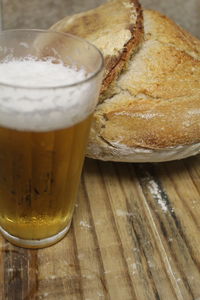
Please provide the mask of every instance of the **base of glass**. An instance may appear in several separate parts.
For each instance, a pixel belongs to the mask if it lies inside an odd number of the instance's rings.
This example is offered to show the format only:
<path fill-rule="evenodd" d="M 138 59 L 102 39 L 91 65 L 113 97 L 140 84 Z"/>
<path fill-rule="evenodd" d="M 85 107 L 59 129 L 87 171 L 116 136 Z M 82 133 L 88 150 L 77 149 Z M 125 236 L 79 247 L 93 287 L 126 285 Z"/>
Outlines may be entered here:
<path fill-rule="evenodd" d="M 38 240 L 27 240 L 16 237 L 10 234 L 1 227 L 0 226 L 0 231 L 4 237 L 6 239 L 13 244 L 20 247 L 25 248 L 33 248 L 37 249 L 38 248 L 42 248 L 50 246 L 56 243 L 62 239 L 68 231 L 70 227 L 71 223 L 71 221 L 64 229 L 55 235 L 54 235 L 50 237 Z"/>

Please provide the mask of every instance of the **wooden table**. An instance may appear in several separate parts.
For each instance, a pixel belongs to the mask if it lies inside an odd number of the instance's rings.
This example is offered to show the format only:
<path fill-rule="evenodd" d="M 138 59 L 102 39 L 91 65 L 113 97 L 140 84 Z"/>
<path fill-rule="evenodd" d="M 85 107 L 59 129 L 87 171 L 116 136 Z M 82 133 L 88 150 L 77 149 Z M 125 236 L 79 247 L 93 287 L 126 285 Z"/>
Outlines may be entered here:
<path fill-rule="evenodd" d="M 138 164 L 99 162 L 94 160 L 86 160 L 81 183 L 79 196 L 72 226 L 67 236 L 54 246 L 40 250 L 28 250 L 15 247 L 0 238 L 0 287 L 2 300 L 30 300 L 34 299 L 63 300 L 93 300 L 100 299 L 129 300 L 200 300 L 200 294 L 200 178 L 200 157 L 196 156 L 182 161 L 152 164 Z"/>
<path fill-rule="evenodd" d="M 80 187 L 79 197 L 71 229 L 65 238 L 54 246 L 40 250 L 28 250 L 14 247 L 0 236 L 0 300 L 7 300 L 97 300 L 200 300 L 200 156 L 196 156 L 181 161 L 151 164 L 135 164 L 102 162 L 86 159 Z M 81 1 L 74 1 L 73 9 L 79 10 Z M 91 5 L 101 2 L 96 0 Z M 4 1 L 5 6 L 10 1 Z M 70 2 L 65 2 L 68 7 Z"/>

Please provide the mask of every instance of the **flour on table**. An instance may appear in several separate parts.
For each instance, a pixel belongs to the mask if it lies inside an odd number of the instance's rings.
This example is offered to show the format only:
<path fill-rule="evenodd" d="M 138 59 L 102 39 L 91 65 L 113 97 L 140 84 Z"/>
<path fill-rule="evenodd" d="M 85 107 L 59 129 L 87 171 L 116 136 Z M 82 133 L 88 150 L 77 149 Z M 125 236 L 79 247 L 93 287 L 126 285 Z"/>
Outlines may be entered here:
<path fill-rule="evenodd" d="M 135 215 L 132 213 L 130 213 L 126 211 L 119 209 L 116 210 L 116 215 L 122 217 L 130 217 Z"/>
<path fill-rule="evenodd" d="M 91 224 L 90 226 L 86 221 L 80 221 L 80 223 L 79 223 L 81 227 L 83 227 L 89 229 L 91 228 Z"/>
<path fill-rule="evenodd" d="M 151 180 L 150 180 L 148 184 L 148 187 L 150 191 L 153 196 L 157 201 L 160 206 L 164 212 L 167 212 L 168 210 L 166 202 L 163 198 L 161 192 L 162 194 L 162 192 L 159 186 L 155 181 Z"/>

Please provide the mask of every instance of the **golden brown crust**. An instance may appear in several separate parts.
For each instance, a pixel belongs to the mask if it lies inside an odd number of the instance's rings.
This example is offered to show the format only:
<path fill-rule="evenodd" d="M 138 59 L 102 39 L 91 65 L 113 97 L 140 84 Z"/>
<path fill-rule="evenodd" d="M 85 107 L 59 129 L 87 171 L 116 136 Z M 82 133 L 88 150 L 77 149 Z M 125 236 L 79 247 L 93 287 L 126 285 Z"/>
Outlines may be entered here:
<path fill-rule="evenodd" d="M 120 105 L 113 106 L 113 103 L 109 105 L 106 103 L 99 107 L 95 115 L 95 124 L 93 124 L 93 131 L 95 125 L 95 130 L 90 137 L 90 142 L 95 143 L 97 136 L 111 144 L 123 144 L 128 147 L 138 147 L 150 149 L 160 149 L 180 145 L 190 144 L 200 142 L 200 113 L 199 96 L 195 95 L 189 98 L 180 98 L 163 101 L 160 99 L 154 99 L 152 104 L 152 99 L 136 98 L 134 99 L 127 95 L 123 94 L 121 99 L 117 95 L 113 101 L 120 101 Z M 177 103 L 174 105 L 174 101 Z"/>
<path fill-rule="evenodd" d="M 112 0 L 94 9 L 68 17 L 66 17 L 51 27 L 52 30 L 71 33 L 87 39 L 98 47 L 103 53 L 105 60 L 105 72 L 102 86 L 101 93 L 105 92 L 106 90 L 117 77 L 132 54 L 133 51 L 136 50 L 143 39 L 143 21 L 142 10 L 138 0 Z M 113 41 L 116 35 L 116 42 Z"/>
<path fill-rule="evenodd" d="M 101 159 L 118 160 L 125 161 L 124 150 L 126 150 L 126 161 L 128 160 L 127 155 L 128 150 L 130 154 L 130 161 L 134 161 L 133 152 L 140 149 L 155 150 L 163 150 L 184 145 L 200 143 L 200 41 L 179 27 L 171 20 L 157 12 L 151 11 L 144 11 L 144 20 L 145 40 L 140 50 L 134 55 L 130 61 L 126 71 L 120 75 L 115 85 L 115 95 L 111 95 L 105 100 L 103 104 L 99 104 L 96 110 L 88 147 L 88 156 Z M 148 161 L 148 154 L 145 159 Z"/>
<path fill-rule="evenodd" d="M 117 34 L 119 28 L 112 27 L 111 23 L 115 24 L 115 12 L 107 24 L 105 20 L 102 27 L 102 12 L 107 4 L 104 4 L 98 12 L 99 16 L 95 15 L 97 33 L 104 42 L 105 47 L 103 51 L 106 63 L 106 71 L 102 89 L 103 92 L 100 97 L 104 101 L 98 105 L 94 115 L 94 120 L 91 131 L 87 151 L 87 156 L 99 159 L 118 161 L 161 161 L 182 158 L 199 152 L 200 140 L 200 41 L 175 24 L 172 20 L 155 11 L 144 11 L 144 40 L 142 44 L 142 18 L 139 6 L 137 15 L 138 24 L 135 28 L 135 32 L 130 31 L 132 36 L 123 36 L 124 22 L 120 29 L 121 37 L 118 42 L 123 41 L 119 46 L 117 54 L 108 55 L 109 46 L 115 39 L 110 38 L 102 28 L 110 30 L 111 36 Z M 111 9 L 116 9 L 117 15 L 119 10 L 117 5 L 122 5 L 122 0 L 108 2 L 114 4 Z M 93 39 L 90 34 L 86 37 L 93 43 Z M 90 20 L 85 18 L 83 22 L 90 24 Z M 137 8 L 137 2 L 132 2 Z M 74 25 L 73 16 L 71 20 Z M 82 23 L 81 28 L 85 28 Z"/>

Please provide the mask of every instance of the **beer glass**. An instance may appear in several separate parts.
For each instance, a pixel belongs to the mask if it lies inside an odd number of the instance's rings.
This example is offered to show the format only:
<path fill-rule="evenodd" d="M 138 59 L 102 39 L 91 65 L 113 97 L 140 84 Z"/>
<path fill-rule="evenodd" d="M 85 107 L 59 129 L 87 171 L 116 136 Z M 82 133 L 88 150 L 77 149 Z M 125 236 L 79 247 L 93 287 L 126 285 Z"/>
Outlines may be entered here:
<path fill-rule="evenodd" d="M 29 248 L 41 248 L 53 244 L 62 238 L 69 229 L 74 209 L 89 131 L 93 112 L 97 103 L 103 72 L 103 61 L 102 56 L 98 49 L 86 41 L 72 35 L 40 30 L 8 30 L 0 33 L 0 69 L 2 61 L 8 61 L 13 58 L 20 60 L 27 57 L 33 57 L 44 62 L 49 56 L 55 65 L 62 60 L 62 65 L 84 69 L 88 76 L 83 80 L 77 80 L 71 84 L 43 87 L 45 86 L 30 86 L 17 84 L 18 74 L 13 74 L 16 78 L 16 84 L 2 83 L 2 77 L 0 77 L 0 230 L 5 238 L 16 245 Z"/>

